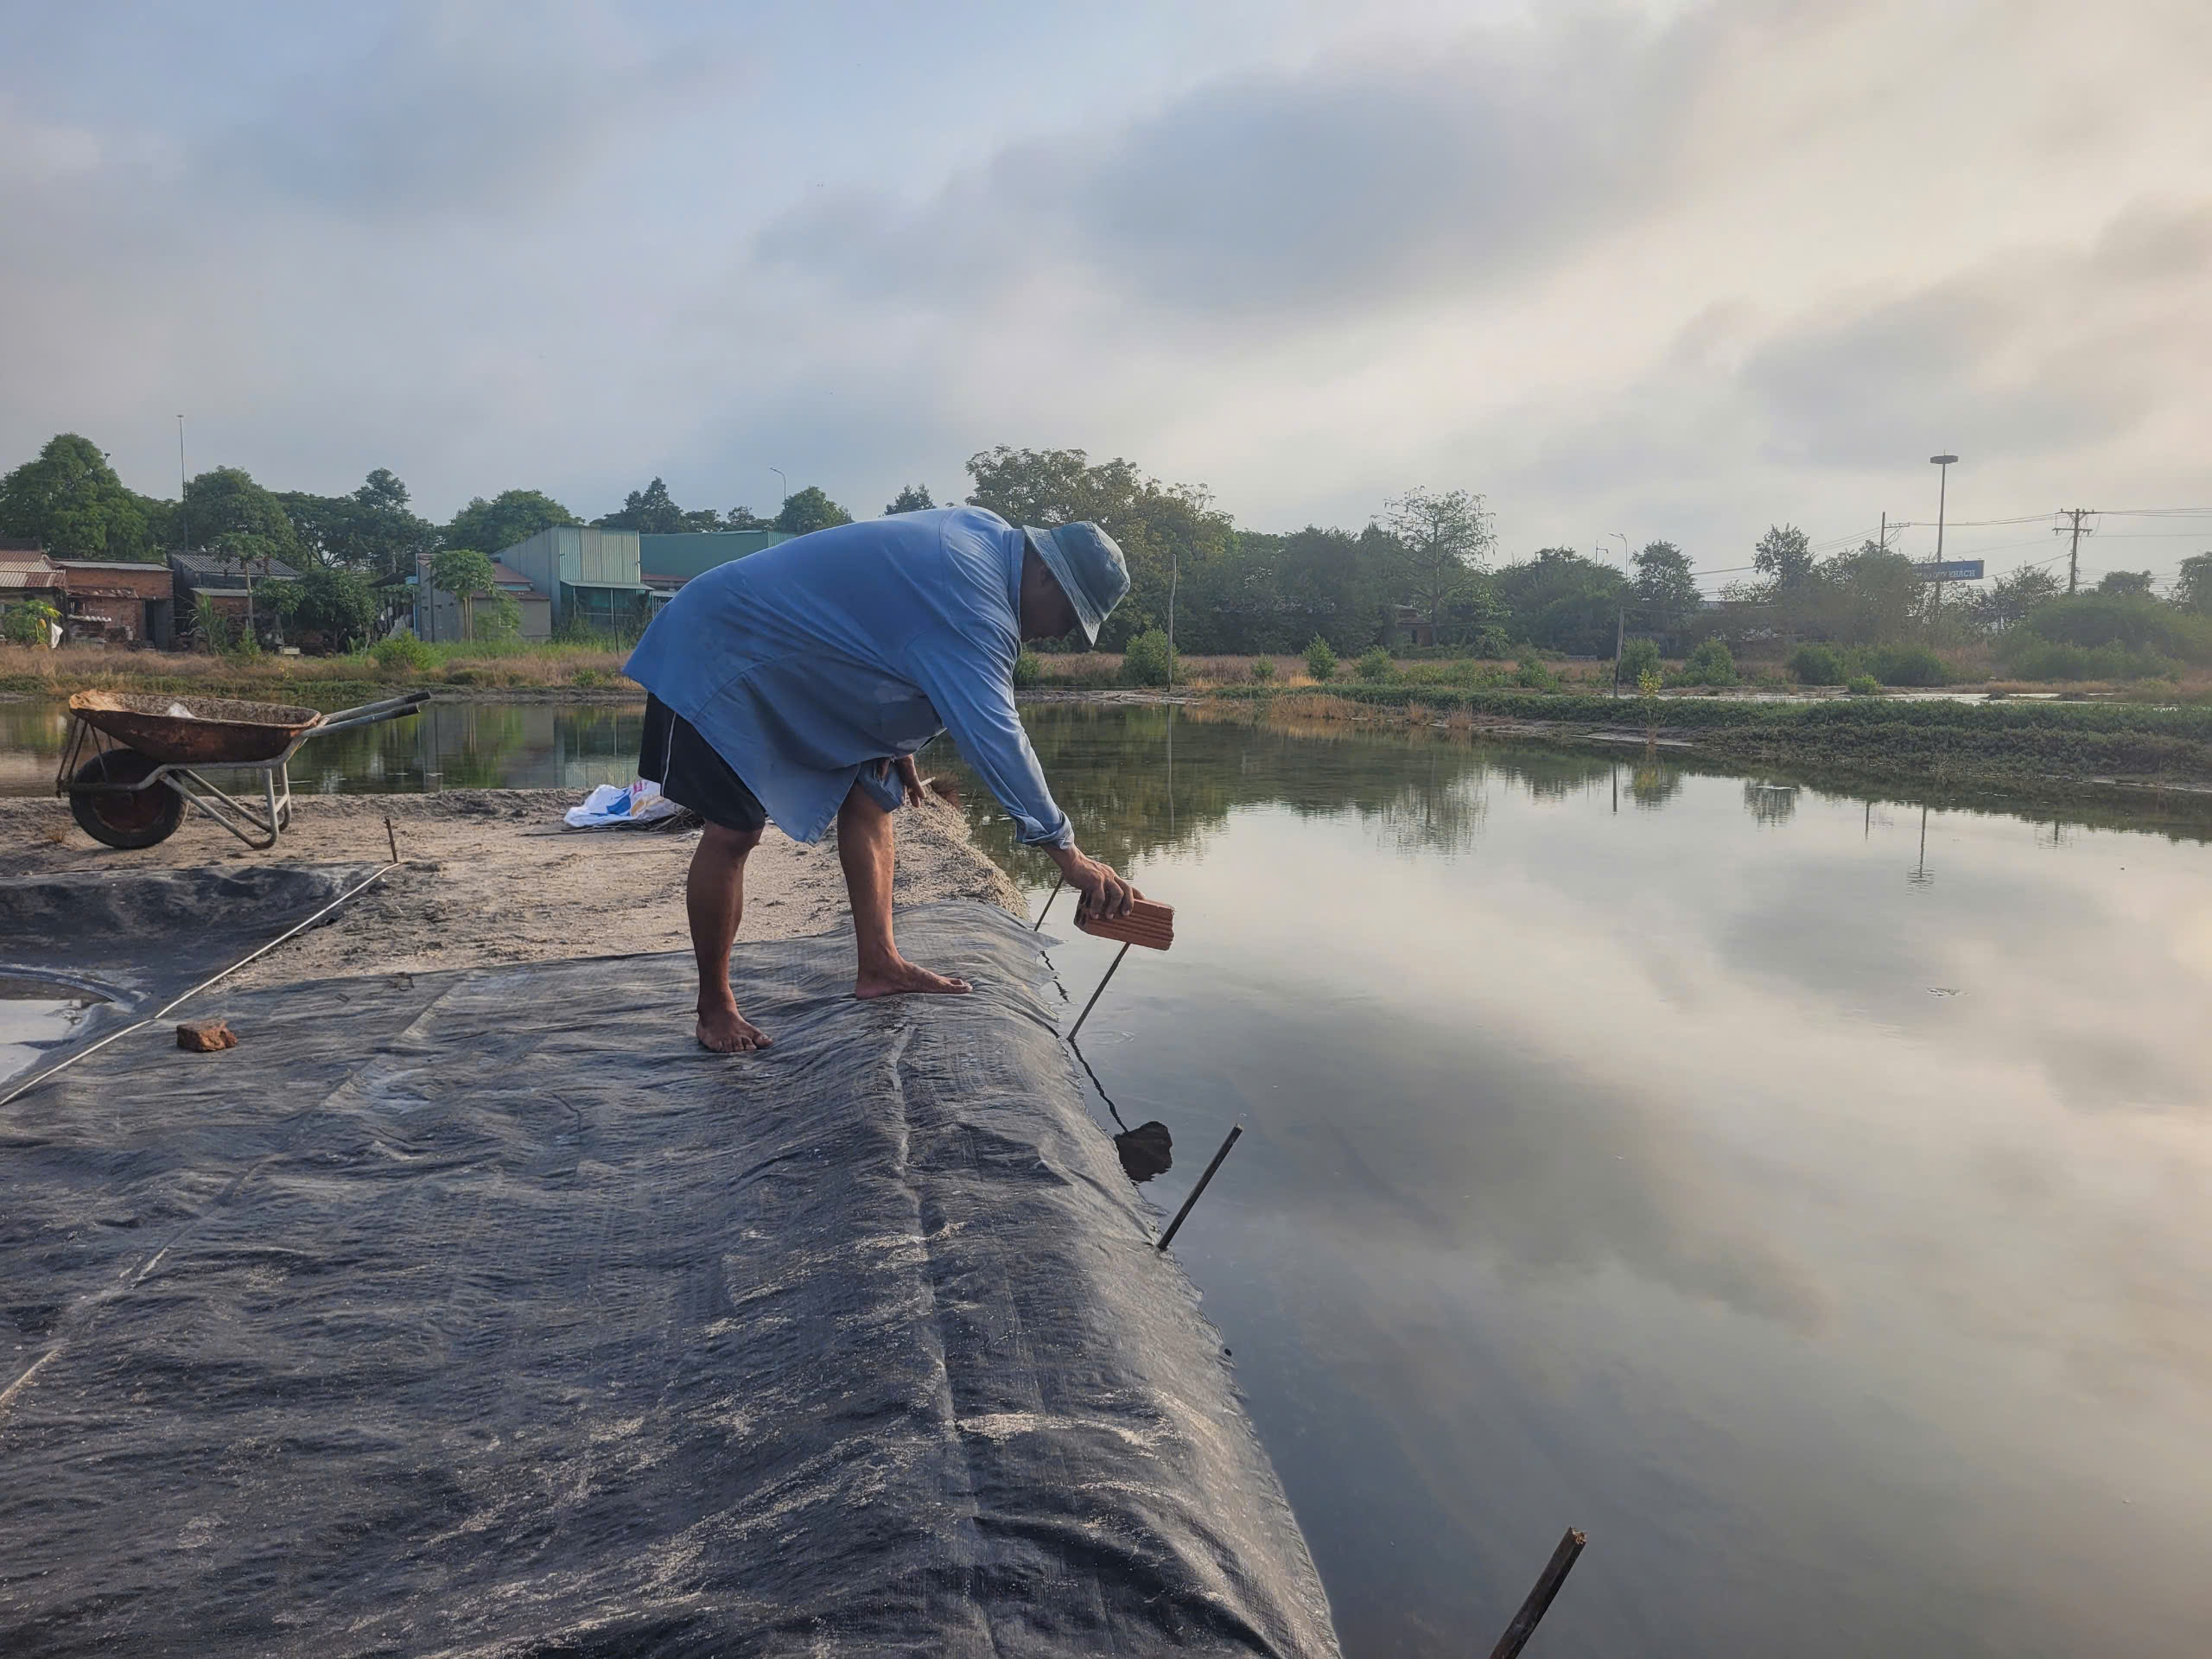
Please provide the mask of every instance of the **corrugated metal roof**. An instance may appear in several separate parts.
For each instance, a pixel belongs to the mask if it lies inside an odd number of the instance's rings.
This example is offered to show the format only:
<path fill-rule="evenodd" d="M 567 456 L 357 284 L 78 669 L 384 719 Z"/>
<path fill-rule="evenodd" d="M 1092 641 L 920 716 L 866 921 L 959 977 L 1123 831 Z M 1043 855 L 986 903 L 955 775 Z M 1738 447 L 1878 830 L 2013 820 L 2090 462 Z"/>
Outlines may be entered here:
<path fill-rule="evenodd" d="M 232 585 L 242 588 L 249 573 L 254 580 L 297 580 L 302 573 L 282 560 L 268 560 L 265 570 L 262 560 L 252 560 L 249 572 L 237 559 L 201 552 L 179 552 L 169 555 L 171 567 L 184 573 L 195 586 Z"/>
<path fill-rule="evenodd" d="M 518 597 L 544 597 L 526 575 L 495 559 L 492 562 L 495 577 L 495 583 L 500 589 Z"/>
<path fill-rule="evenodd" d="M 29 567 L 18 564 L 0 564 L 0 588 L 17 590 L 60 590 L 65 586 L 62 575 L 50 568 Z"/>

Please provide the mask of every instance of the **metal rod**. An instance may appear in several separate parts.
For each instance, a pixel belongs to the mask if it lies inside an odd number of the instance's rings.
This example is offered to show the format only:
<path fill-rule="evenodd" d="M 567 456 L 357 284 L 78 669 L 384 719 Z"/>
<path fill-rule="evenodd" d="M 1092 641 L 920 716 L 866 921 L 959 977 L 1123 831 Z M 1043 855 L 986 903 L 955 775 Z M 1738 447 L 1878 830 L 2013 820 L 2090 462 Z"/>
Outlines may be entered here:
<path fill-rule="evenodd" d="M 1053 901 L 1065 884 L 1065 879 L 1064 875 L 1057 880 L 1053 888 L 1040 909 L 1036 921 L 1033 925 L 1033 932 L 1039 931 L 1043 922 Z"/>
<path fill-rule="evenodd" d="M 1227 1136 L 1156 1244 L 1156 1250 L 1164 1252 L 1171 1243 L 1179 1230 L 1241 1135 L 1241 1124 L 1233 1124 Z"/>
<path fill-rule="evenodd" d="M 1068 1034 L 1068 1039 L 1071 1044 L 1091 1010 L 1131 947 L 1124 943 Z"/>
<path fill-rule="evenodd" d="M 1570 1528 L 1565 1534 L 1544 1570 L 1491 1654 L 1491 1659 L 1513 1659 L 1521 1653 L 1561 1587 L 1568 1573 L 1586 1541 L 1586 1534 Z"/>
<path fill-rule="evenodd" d="M 387 834 L 391 862 L 396 865 L 399 862 L 396 842 L 396 835 L 391 817 L 388 813 L 383 817 Z"/>

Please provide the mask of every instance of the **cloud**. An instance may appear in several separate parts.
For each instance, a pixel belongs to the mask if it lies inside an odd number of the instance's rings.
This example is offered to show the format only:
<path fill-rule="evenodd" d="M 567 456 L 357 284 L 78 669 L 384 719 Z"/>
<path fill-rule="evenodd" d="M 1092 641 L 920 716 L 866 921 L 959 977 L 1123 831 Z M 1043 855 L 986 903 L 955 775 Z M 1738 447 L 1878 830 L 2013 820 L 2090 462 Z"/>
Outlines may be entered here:
<path fill-rule="evenodd" d="M 1928 448 L 1967 434 L 1982 450 L 2033 456 L 2123 436 L 2187 385 L 2212 342 L 2202 299 L 2212 277 L 2212 200 L 2183 207 L 2138 207 L 2122 213 L 2088 247 L 2050 245 L 2008 250 L 1972 270 L 1904 293 L 1821 308 L 1776 333 L 1752 355 L 1743 377 L 1767 424 L 1769 453 L 1795 462 L 1846 468 L 1892 461 L 1907 447 Z"/>
<path fill-rule="evenodd" d="M 1208 84 L 1108 131 L 1013 145 L 918 203 L 856 192 L 809 204 L 761 231 L 756 252 L 763 265 L 804 274 L 856 299 L 918 301 L 942 309 L 976 309 L 1041 281 L 1071 285 L 1131 311 L 1158 309 L 1217 321 L 1346 312 L 1421 293 L 1492 286 L 1527 274 L 1547 253 L 1626 211 L 1646 212 L 1664 197 L 1698 85 L 1697 28 L 1656 30 L 1613 12 L 1588 14 L 1556 27 L 1482 33 L 1435 54 L 1333 56 L 1309 67 Z"/>
<path fill-rule="evenodd" d="M 576 192 L 627 142 L 648 136 L 671 105 L 698 95 L 729 67 L 726 54 L 690 42 L 649 44 L 595 5 L 499 0 L 462 6 L 411 5 L 393 17 L 361 56 L 323 60 L 278 86 L 265 107 L 212 135 L 196 158 L 209 193 L 260 200 L 267 208 L 307 204 L 343 216 L 408 226 L 461 213 L 505 219 L 527 217 Z"/>
<path fill-rule="evenodd" d="M 2091 20 L 2038 0 L 1960 7 L 1935 28 L 1903 0 L 1718 0 L 1676 8 L 1523 8 L 1518 24 L 1469 28 L 1464 7 L 1255 8 L 1241 27 L 1190 26 L 1160 9 L 1116 22 L 1111 65 L 1083 56 L 1073 22 L 871 14 L 866 51 L 830 9 L 736 13 L 502 3 L 224 16 L 110 52 L 63 17 L 0 70 L 0 463 L 67 427 L 92 432 L 147 486 L 168 476 L 178 408 L 220 454 L 284 485 L 333 489 L 391 464 L 431 511 L 517 482 L 601 506 L 659 472 L 684 500 L 765 500 L 770 461 L 863 505 L 919 476 L 943 489 L 970 451 L 998 441 L 1077 445 L 1208 486 L 1247 523 L 1360 522 L 1384 497 L 1423 482 L 1489 492 L 1510 551 L 1605 533 L 1746 547 L 1770 517 L 1848 531 L 1877 518 L 1868 474 L 1945 446 L 1977 458 L 1953 487 L 2016 493 L 2064 461 L 2087 499 L 2175 499 L 2201 471 L 2204 425 L 2179 375 L 2203 334 L 2185 307 L 2212 123 L 2177 91 L 2202 10 L 2158 3 Z M 1043 59 L 1068 89 L 1057 106 L 1035 91 Z"/>

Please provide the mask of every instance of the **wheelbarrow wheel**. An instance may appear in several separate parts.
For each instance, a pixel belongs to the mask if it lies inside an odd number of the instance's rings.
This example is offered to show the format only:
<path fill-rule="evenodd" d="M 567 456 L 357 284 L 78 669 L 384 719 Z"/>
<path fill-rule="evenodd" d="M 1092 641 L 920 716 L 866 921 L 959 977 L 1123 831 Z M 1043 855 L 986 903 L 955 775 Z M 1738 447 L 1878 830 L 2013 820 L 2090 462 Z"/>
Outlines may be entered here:
<path fill-rule="evenodd" d="M 97 841 L 120 850 L 149 848 L 167 839 L 180 825 L 186 808 L 183 798 L 164 782 L 124 793 L 73 789 L 69 798 L 73 815 L 80 827 Z M 73 785 L 133 785 L 143 781 L 156 770 L 158 763 L 131 750 L 112 749 L 92 755 L 73 774 Z"/>

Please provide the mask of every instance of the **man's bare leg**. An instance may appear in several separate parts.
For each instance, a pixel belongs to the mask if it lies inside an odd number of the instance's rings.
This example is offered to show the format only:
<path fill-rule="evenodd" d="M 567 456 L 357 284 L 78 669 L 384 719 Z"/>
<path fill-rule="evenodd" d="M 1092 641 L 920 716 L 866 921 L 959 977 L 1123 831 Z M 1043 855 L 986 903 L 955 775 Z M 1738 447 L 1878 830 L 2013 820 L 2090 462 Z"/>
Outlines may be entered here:
<path fill-rule="evenodd" d="M 857 944 L 858 964 L 855 995 L 860 999 L 911 993 L 965 994 L 972 988 L 963 979 L 939 975 L 910 963 L 899 955 L 893 942 L 892 917 L 894 866 L 894 829 L 892 816 L 856 783 L 847 797 L 838 817 L 838 849 L 848 887 Z"/>
<path fill-rule="evenodd" d="M 696 1038 L 701 1046 L 720 1053 L 748 1052 L 770 1047 L 772 1039 L 743 1018 L 737 1009 L 728 976 L 729 957 L 742 916 L 744 864 L 760 838 L 760 830 L 740 831 L 709 823 L 690 866 L 686 893 L 688 918 L 698 971 Z"/>

